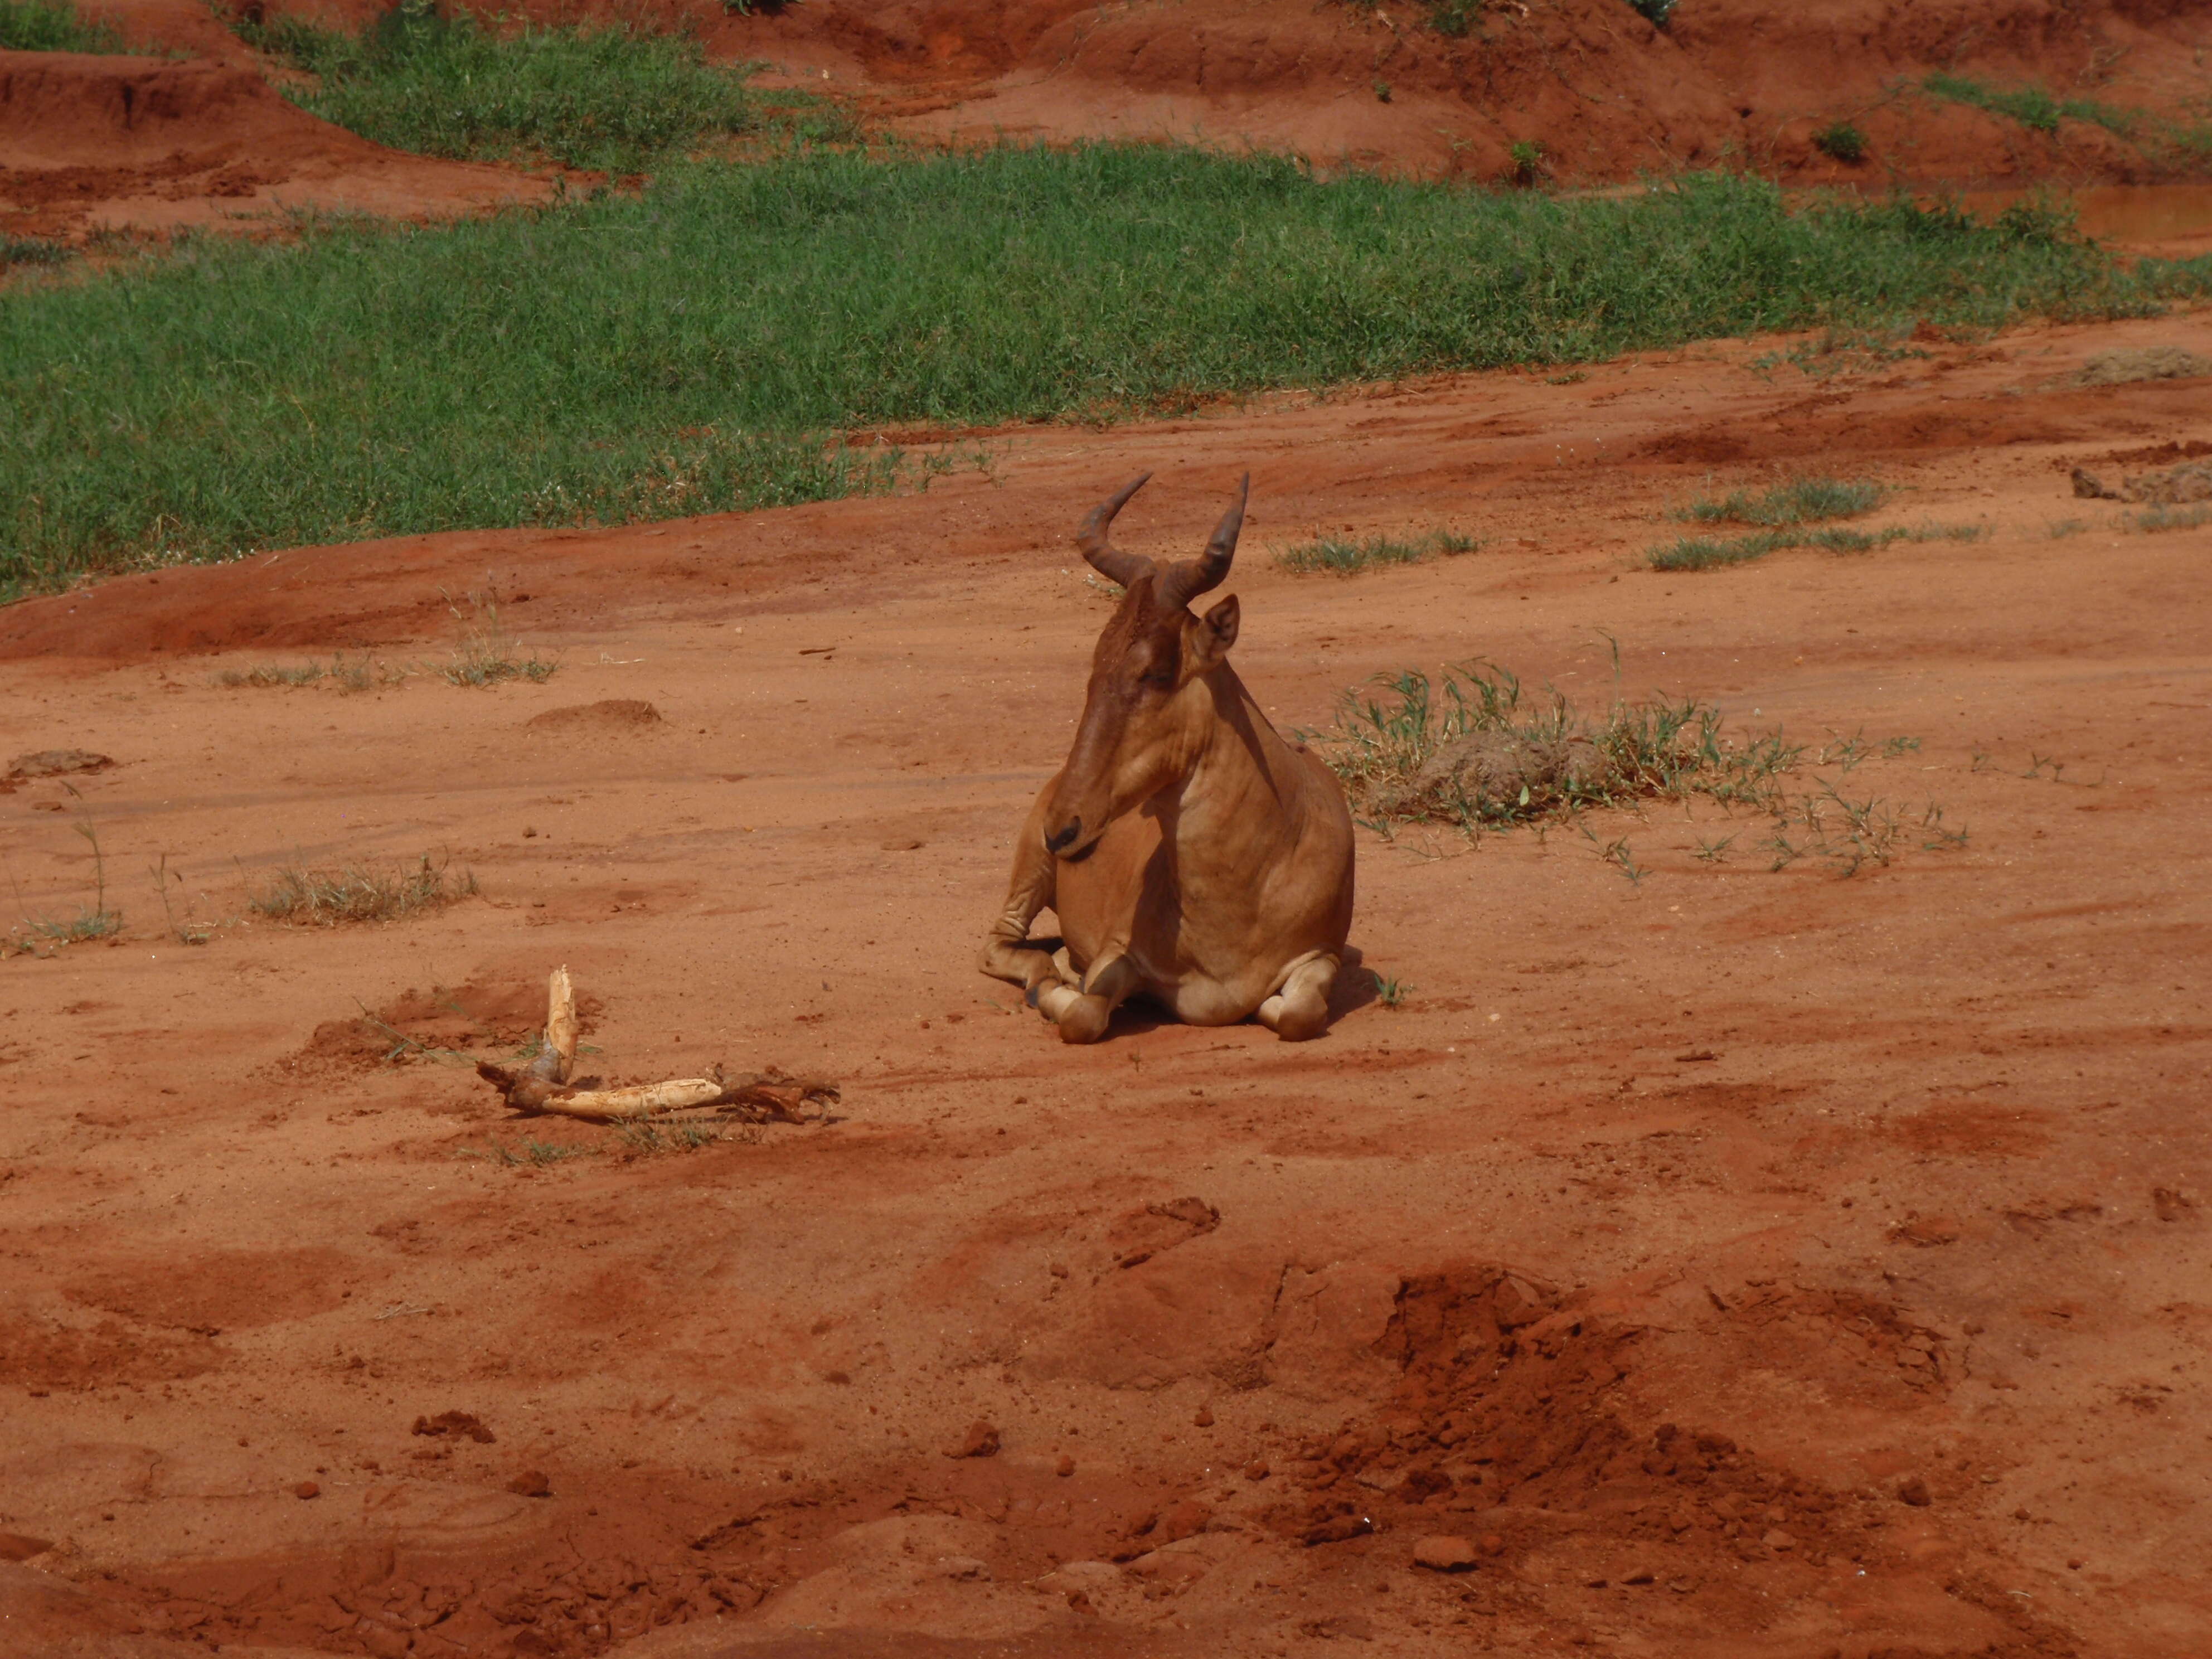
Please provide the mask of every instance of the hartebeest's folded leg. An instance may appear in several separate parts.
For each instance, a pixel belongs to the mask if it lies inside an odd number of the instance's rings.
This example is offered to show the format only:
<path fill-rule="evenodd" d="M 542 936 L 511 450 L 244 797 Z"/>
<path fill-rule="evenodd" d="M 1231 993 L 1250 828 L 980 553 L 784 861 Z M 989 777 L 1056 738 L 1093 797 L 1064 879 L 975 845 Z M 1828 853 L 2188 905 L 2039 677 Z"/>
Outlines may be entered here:
<path fill-rule="evenodd" d="M 1056 976 L 1050 952 L 1029 941 L 1029 928 L 1038 913 L 1054 903 L 1056 860 L 1044 845 L 1042 828 L 1048 788 L 1036 801 L 1018 839 L 1014 864 L 1006 902 L 988 934 L 979 964 L 985 973 L 1021 986 L 1030 993 Z"/>
<path fill-rule="evenodd" d="M 1117 951 L 1090 971 L 1080 990 L 1060 983 L 1038 987 L 1034 997 L 1040 1012 L 1056 1024 L 1063 1042 L 1072 1043 L 1093 1042 L 1106 1033 L 1115 1007 L 1140 988 L 1140 975 L 1128 957 Z"/>
<path fill-rule="evenodd" d="M 1261 1001 L 1255 1012 L 1258 1020 L 1286 1041 L 1302 1041 L 1319 1034 L 1327 1023 L 1328 1000 L 1340 962 L 1334 954 L 1321 953 L 1303 959 L 1291 967 L 1280 990 Z"/>

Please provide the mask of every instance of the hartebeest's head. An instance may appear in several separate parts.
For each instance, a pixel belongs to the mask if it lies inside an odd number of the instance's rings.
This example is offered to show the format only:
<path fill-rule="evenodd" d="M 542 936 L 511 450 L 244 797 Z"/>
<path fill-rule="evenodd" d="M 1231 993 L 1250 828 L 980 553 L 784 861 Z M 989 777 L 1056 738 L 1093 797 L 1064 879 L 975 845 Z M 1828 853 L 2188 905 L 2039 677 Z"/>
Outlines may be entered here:
<path fill-rule="evenodd" d="M 1218 586 L 1229 573 L 1249 494 L 1249 474 L 1200 558 L 1160 567 L 1152 559 L 1114 549 L 1108 534 L 1113 518 L 1150 477 L 1139 477 L 1089 514 L 1079 533 L 1078 544 L 1089 564 L 1127 591 L 1097 642 L 1079 731 L 1047 815 L 1046 845 L 1062 859 L 1079 858 L 1090 850 L 1111 821 L 1188 775 L 1219 719 L 1211 676 L 1224 666 L 1238 630 L 1238 604 L 1231 595 L 1199 617 L 1188 610 L 1188 600 Z"/>

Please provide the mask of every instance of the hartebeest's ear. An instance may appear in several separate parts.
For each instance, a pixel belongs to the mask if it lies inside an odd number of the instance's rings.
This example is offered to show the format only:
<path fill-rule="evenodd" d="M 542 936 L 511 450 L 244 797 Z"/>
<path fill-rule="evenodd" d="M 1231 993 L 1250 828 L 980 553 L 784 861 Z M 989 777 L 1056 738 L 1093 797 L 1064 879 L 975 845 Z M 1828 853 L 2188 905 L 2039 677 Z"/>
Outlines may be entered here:
<path fill-rule="evenodd" d="M 1223 662 L 1237 638 L 1240 618 L 1238 600 L 1232 595 L 1222 600 L 1191 625 L 1187 638 L 1187 659 L 1192 677 L 1208 672 Z"/>

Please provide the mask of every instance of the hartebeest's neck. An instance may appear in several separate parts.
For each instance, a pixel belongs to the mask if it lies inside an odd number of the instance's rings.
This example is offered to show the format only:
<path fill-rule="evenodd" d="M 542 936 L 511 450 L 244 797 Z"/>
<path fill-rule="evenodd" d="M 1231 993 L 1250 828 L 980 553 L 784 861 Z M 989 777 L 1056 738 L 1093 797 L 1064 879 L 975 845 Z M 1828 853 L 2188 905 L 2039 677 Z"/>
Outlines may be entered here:
<path fill-rule="evenodd" d="M 1218 856 L 1181 860 L 1180 877 L 1185 885 L 1212 877 L 1239 883 L 1291 851 L 1303 830 L 1307 806 L 1303 766 L 1297 755 L 1273 728 L 1231 667 L 1224 664 L 1205 676 L 1213 702 L 1213 718 L 1177 795 L 1175 837 L 1185 854 L 1203 847 Z"/>

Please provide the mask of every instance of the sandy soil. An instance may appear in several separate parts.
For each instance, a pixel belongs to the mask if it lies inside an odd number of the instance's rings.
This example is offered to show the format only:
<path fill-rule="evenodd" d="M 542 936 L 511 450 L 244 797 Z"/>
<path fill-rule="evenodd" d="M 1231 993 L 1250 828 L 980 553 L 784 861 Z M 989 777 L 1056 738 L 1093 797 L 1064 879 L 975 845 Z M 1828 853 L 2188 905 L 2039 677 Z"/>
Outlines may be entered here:
<path fill-rule="evenodd" d="M 2212 1645 L 2208 1265 L 2207 566 L 2212 527 L 2140 535 L 2067 479 L 2212 449 L 2212 380 L 2069 388 L 2093 350 L 2212 341 L 2207 315 L 2023 333 L 1814 380 L 1736 343 L 1545 377 L 1471 376 L 1105 431 L 1024 428 L 925 494 L 611 532 L 445 535 L 138 576 L 0 611 L 0 754 L 78 747 L 116 762 L 0 798 L 21 909 L 64 916 L 94 896 L 94 833 L 124 936 L 0 964 L 0 1619 L 10 1654 L 915 1655 L 1511 1653 L 2181 1656 Z M 1256 509 L 1240 562 L 1243 673 L 1282 726 L 1311 725 L 1371 672 L 1480 655 L 1595 702 L 1660 686 L 1808 740 L 1919 738 L 1838 781 L 1972 833 L 1849 878 L 1747 851 L 1764 825 L 1671 806 L 1540 836 L 1363 842 L 1354 981 L 1321 1041 L 1127 1020 L 1100 1047 L 1070 1050 L 971 965 L 1025 800 L 1060 757 L 1103 607 L 1068 540 L 1079 511 L 1139 467 L 1161 476 L 1124 520 L 1137 550 L 1193 547 L 1247 465 Z M 654 1155 L 593 1127 L 507 1119 L 459 1057 L 514 1052 L 556 963 L 577 975 L 598 1063 L 619 1077 L 776 1065 L 842 1084 L 832 1118 Z M 1807 466 L 1880 477 L 1903 492 L 1881 522 L 1987 524 L 1990 536 L 1662 577 L 1637 562 L 1685 497 Z M 546 684 L 467 691 L 424 673 L 378 690 L 222 689 L 213 673 L 354 648 L 397 669 L 444 659 L 447 593 L 489 586 L 559 671 Z M 427 852 L 476 872 L 483 895 L 423 919 L 324 932 L 253 920 L 246 888 L 284 861 L 412 860 Z M 1448 525 L 1486 537 L 1479 554 L 1352 580 L 1287 576 L 1267 550 L 1310 533 Z M 1415 1565 L 1426 1535 L 1466 1539 L 1471 1570 Z M 1413 988 L 1395 1012 L 1363 988 L 1377 972 Z M 1598 849 L 1620 836 L 1646 874 L 1633 884 Z"/>
<path fill-rule="evenodd" d="M 253 67 L 210 60 L 0 52 L 0 234 L 80 242 L 99 231 L 168 233 L 188 227 L 261 234 L 285 228 L 301 210 L 425 220 L 447 218 L 551 198 L 557 180 L 507 167 L 440 160 L 391 150 L 314 118 L 282 97 Z"/>

